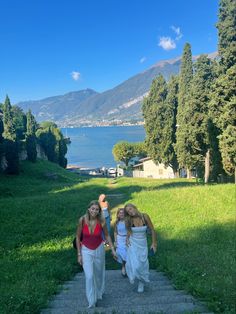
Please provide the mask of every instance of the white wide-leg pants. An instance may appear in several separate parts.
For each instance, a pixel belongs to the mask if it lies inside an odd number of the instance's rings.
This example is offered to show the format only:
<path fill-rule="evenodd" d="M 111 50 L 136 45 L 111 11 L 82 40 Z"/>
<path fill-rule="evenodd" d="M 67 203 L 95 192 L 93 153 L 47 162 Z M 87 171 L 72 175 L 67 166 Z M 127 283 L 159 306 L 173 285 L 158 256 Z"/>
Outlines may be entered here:
<path fill-rule="evenodd" d="M 82 247 L 82 251 L 83 267 L 85 275 L 86 285 L 86 295 L 89 305 L 90 306 L 94 306 L 99 298 L 101 300 L 105 289 L 105 253 L 103 241 L 98 248 L 94 250 L 89 249 L 83 245 Z"/>

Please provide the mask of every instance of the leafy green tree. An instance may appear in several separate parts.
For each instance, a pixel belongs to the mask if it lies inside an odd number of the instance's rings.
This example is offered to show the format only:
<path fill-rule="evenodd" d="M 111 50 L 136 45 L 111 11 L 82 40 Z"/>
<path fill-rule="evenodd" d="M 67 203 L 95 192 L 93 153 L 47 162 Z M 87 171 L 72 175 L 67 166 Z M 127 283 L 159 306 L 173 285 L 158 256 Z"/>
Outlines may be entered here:
<path fill-rule="evenodd" d="M 221 68 L 224 73 L 232 66 L 236 64 L 236 9 L 235 0 L 220 0 L 219 11 L 219 19 L 217 24 L 218 32 L 218 49 L 220 57 L 220 62 Z"/>
<path fill-rule="evenodd" d="M 36 138 L 36 134 L 35 133 L 37 128 L 37 124 L 35 119 L 30 110 L 27 113 L 26 118 L 27 116 L 27 123 L 26 142 L 26 146 L 27 156 L 28 160 L 32 162 L 36 162 L 37 158 Z"/>
<path fill-rule="evenodd" d="M 3 106 L 3 120 L 4 130 L 3 134 L 4 140 L 4 147 L 5 155 L 7 163 L 7 167 L 6 172 L 9 174 L 18 174 L 19 172 L 19 154 L 18 156 L 19 146 L 17 141 L 16 132 L 14 127 L 13 118 L 12 107 L 8 96 L 7 95 Z"/>
<path fill-rule="evenodd" d="M 165 150 L 166 143 L 164 141 L 165 133 L 168 127 L 166 124 L 166 106 L 167 88 L 167 84 L 163 76 L 159 75 L 156 79 L 153 80 L 149 94 L 144 100 L 142 108 L 145 122 L 146 138 L 145 140 L 148 154 L 156 164 L 164 160 L 163 156 L 164 156 L 163 150 Z"/>
<path fill-rule="evenodd" d="M 3 137 L 6 139 L 14 141 L 16 140 L 16 132 L 13 121 L 13 115 L 12 108 L 9 97 L 7 95 L 3 106 L 3 120 L 4 128 Z"/>
<path fill-rule="evenodd" d="M 220 148 L 222 156 L 224 168 L 226 172 L 230 175 L 235 174 L 235 183 L 236 181 L 236 168 L 235 170 L 236 164 L 236 140 L 235 142 L 236 136 L 236 130 L 235 126 L 231 125 L 228 125 L 225 131 L 219 136 L 220 140 Z"/>
<path fill-rule="evenodd" d="M 177 116 L 178 100 L 178 76 L 172 76 L 168 83 L 168 93 L 166 99 L 165 106 L 164 111 L 165 109 L 165 129 L 162 133 L 163 135 L 163 139 L 162 141 L 166 143 L 163 150 L 162 157 L 162 162 L 167 166 L 172 166 L 175 176 L 179 176 L 177 172 L 179 167 L 176 154 L 174 148 L 176 141 L 176 126 L 177 122 L 176 120 Z"/>
<path fill-rule="evenodd" d="M 192 165 L 192 160 L 189 155 L 187 151 L 188 126 L 188 121 L 186 116 L 188 105 L 188 101 L 191 83 L 193 76 L 193 68 L 191 47 L 189 43 L 186 43 L 184 49 L 182 57 L 179 78 L 179 86 L 178 101 L 177 120 L 176 141 L 175 150 L 177 155 L 178 161 L 181 167 L 186 166 L 191 169 Z"/>
<path fill-rule="evenodd" d="M 135 146 L 126 141 L 120 141 L 113 146 L 112 152 L 115 160 L 119 162 L 124 162 L 126 166 L 128 166 L 129 160 L 133 157 L 135 156 L 134 147 Z"/>
<path fill-rule="evenodd" d="M 2 169 L 1 165 L 2 159 L 4 155 L 4 150 L 3 139 L 4 141 L 3 136 L 4 128 L 2 118 L 2 112 L 0 109 L 0 171 L 1 173 Z"/>
<path fill-rule="evenodd" d="M 135 142 L 137 143 L 132 143 L 134 152 L 134 156 L 140 156 L 138 157 L 142 158 L 147 156 L 147 151 L 145 142 Z"/>
<path fill-rule="evenodd" d="M 24 140 L 26 131 L 26 116 L 23 111 L 22 109 L 17 106 L 12 106 L 12 111 L 13 123 L 16 134 L 17 141 L 18 140 Z"/>
<path fill-rule="evenodd" d="M 232 153 L 232 147 L 234 139 L 236 124 L 235 118 L 236 114 L 236 106 L 235 102 L 236 88 L 235 80 L 236 74 L 236 8 L 234 0 L 220 0 L 219 19 L 217 26 L 219 39 L 218 47 L 220 60 L 219 63 L 219 69 L 218 76 L 212 89 L 212 97 L 210 106 L 212 121 L 218 129 L 219 137 L 219 145 L 224 168 L 227 173 L 232 175 L 234 169 L 236 181 L 236 167 L 234 155 Z"/>
<path fill-rule="evenodd" d="M 188 158 L 188 164 L 197 168 L 202 168 L 204 159 L 205 161 L 205 182 L 208 182 L 209 178 L 210 168 L 210 138 L 211 134 L 209 134 L 210 129 L 208 128 L 209 112 L 209 106 L 211 86 L 214 78 L 212 65 L 211 60 L 204 55 L 201 55 L 198 59 L 194 65 L 195 72 L 192 80 L 191 87 L 189 92 L 188 105 L 185 110 L 185 116 L 187 121 L 188 127 L 186 131 L 186 151 Z"/>
<path fill-rule="evenodd" d="M 56 127 L 57 128 L 53 128 L 53 132 L 55 136 L 57 142 L 55 148 L 56 158 L 58 163 L 61 167 L 66 168 L 67 164 L 67 159 L 65 158 L 66 152 L 67 154 L 67 149 L 66 140 L 63 135 L 60 129 Z"/>
<path fill-rule="evenodd" d="M 49 161 L 51 161 L 57 163 L 62 167 L 66 167 L 67 163 L 67 159 L 65 157 L 67 150 L 66 140 L 60 130 L 55 123 L 46 121 L 41 124 L 39 129 L 36 131 L 36 135 L 40 144 L 42 147 Z"/>
<path fill-rule="evenodd" d="M 49 161 L 57 163 L 57 157 L 55 152 L 55 148 L 57 143 L 56 138 L 52 131 L 51 127 L 47 128 L 40 127 L 36 132 L 36 136 L 38 140 L 39 143 L 43 149 Z"/>

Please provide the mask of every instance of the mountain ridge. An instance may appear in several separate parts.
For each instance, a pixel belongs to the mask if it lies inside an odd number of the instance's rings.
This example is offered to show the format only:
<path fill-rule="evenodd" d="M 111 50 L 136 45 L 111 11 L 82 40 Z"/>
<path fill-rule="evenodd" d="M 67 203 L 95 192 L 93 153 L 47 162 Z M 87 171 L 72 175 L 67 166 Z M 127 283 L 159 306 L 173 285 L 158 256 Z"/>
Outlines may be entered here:
<path fill-rule="evenodd" d="M 176 58 L 159 61 L 146 70 L 131 77 L 114 87 L 101 93 L 89 88 L 82 90 L 70 92 L 62 95 L 48 97 L 40 100 L 20 102 L 17 105 L 25 111 L 30 109 L 38 121 L 51 120 L 58 124 L 59 127 L 73 127 L 80 126 L 103 125 L 130 123 L 140 123 L 143 119 L 141 109 L 141 105 L 143 98 L 147 95 L 153 80 L 157 75 L 162 74 L 167 81 L 171 75 L 175 75 L 179 73 L 181 61 L 181 56 Z M 216 58 L 217 52 L 206 54 L 211 58 Z M 194 61 L 200 56 L 193 56 Z"/>

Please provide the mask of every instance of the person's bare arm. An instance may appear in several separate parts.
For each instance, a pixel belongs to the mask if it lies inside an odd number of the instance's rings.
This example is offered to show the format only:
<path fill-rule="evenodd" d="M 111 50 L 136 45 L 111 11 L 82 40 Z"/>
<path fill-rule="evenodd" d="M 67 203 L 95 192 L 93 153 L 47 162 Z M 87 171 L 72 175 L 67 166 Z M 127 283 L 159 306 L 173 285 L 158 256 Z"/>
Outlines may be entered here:
<path fill-rule="evenodd" d="M 80 239 L 83 227 L 83 220 L 86 218 L 82 217 L 79 220 L 78 226 L 77 229 L 76 237 L 77 253 L 78 262 L 81 266 L 82 265 L 82 261 L 81 246 Z"/>
<path fill-rule="evenodd" d="M 152 239 L 152 243 L 150 248 L 154 248 L 153 249 L 155 253 L 157 249 L 157 235 L 152 222 L 148 214 L 144 214 L 145 221 L 148 227 L 150 228 L 151 232 Z"/>
<path fill-rule="evenodd" d="M 105 238 L 109 244 L 110 247 L 112 252 L 113 257 L 116 259 L 117 257 L 112 241 L 112 240 L 108 232 L 108 230 L 106 224 L 104 223 L 102 227 L 103 227 L 104 234 Z"/>

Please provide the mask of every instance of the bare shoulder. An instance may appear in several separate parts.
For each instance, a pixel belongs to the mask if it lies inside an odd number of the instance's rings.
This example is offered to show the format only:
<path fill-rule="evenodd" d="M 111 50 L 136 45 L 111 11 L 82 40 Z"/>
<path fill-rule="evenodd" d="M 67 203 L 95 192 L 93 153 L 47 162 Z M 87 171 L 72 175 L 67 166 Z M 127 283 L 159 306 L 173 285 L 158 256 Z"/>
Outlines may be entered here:
<path fill-rule="evenodd" d="M 152 223 L 150 216 L 148 214 L 144 213 L 143 216 L 145 220 L 149 226 L 153 224 Z"/>
<path fill-rule="evenodd" d="M 81 226 L 85 220 L 86 222 L 86 216 L 84 215 L 79 218 L 79 222 L 78 222 Z"/>
<path fill-rule="evenodd" d="M 143 213 L 143 217 L 148 220 L 150 220 L 150 218 L 148 214 L 147 213 Z"/>

